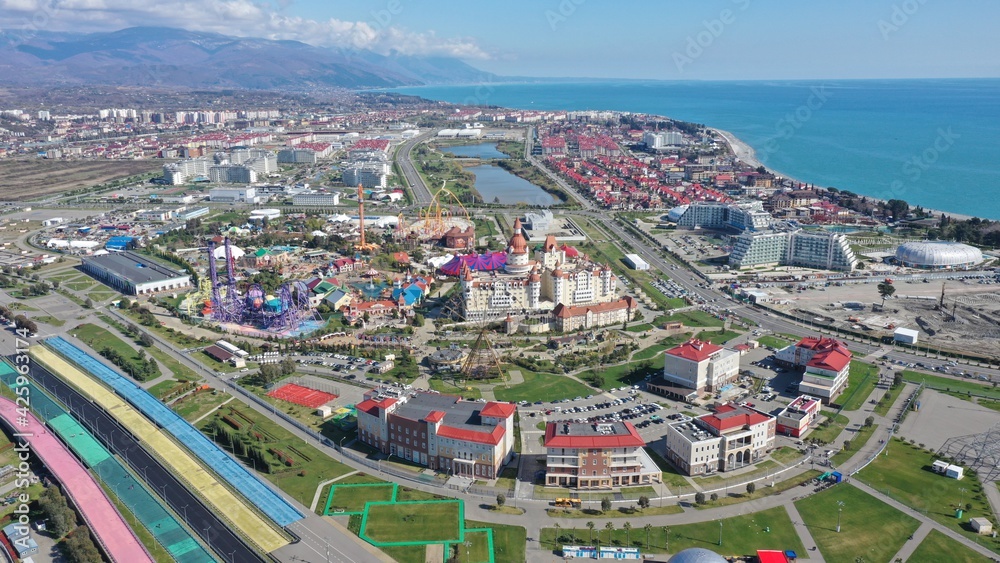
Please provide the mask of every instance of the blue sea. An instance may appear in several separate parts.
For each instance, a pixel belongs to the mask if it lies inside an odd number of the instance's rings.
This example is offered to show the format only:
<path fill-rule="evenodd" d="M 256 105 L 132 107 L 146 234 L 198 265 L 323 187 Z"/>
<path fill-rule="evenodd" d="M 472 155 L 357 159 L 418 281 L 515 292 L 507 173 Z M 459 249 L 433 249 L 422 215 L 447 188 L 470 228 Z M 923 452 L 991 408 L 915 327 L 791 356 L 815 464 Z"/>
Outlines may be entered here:
<path fill-rule="evenodd" d="M 544 110 L 616 110 L 656 114 L 728 130 L 755 149 L 758 159 L 771 169 L 801 181 L 883 199 L 902 199 L 925 208 L 1000 220 L 1000 79 L 936 79 L 928 80 L 736 81 L 703 82 L 601 81 L 571 83 L 523 83 L 403 88 L 395 91 L 448 102 Z"/>

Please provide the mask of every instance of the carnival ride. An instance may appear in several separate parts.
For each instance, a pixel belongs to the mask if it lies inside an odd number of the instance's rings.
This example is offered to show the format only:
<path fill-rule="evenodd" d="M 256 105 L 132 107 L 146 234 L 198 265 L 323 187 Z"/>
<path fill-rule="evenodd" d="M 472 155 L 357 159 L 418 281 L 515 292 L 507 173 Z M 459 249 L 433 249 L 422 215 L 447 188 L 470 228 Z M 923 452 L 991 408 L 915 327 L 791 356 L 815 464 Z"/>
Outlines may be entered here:
<path fill-rule="evenodd" d="M 315 318 L 316 314 L 310 307 L 308 287 L 301 281 L 295 281 L 283 284 L 278 289 L 276 295 L 268 295 L 259 284 L 251 284 L 242 295 L 238 290 L 234 270 L 234 263 L 229 238 L 224 241 L 226 268 L 226 282 L 220 281 L 214 257 L 215 243 L 210 241 L 208 246 L 210 295 L 202 310 L 202 315 L 217 322 L 251 326 L 273 332 L 296 330 L 304 320 Z"/>
<path fill-rule="evenodd" d="M 355 246 L 355 251 L 368 253 L 366 252 L 376 251 L 379 249 L 379 245 L 375 243 L 366 242 L 364 204 L 364 195 L 363 186 L 359 183 L 358 188 L 359 218 L 359 225 L 360 237 L 359 241 Z"/>
<path fill-rule="evenodd" d="M 418 218 L 410 226 L 410 231 L 416 234 L 421 240 L 440 239 L 452 228 L 457 227 L 464 229 L 474 224 L 466 208 L 455 194 L 445 188 L 446 181 L 442 186 L 433 196 L 431 201 L 425 209 L 418 211 Z M 442 195 L 445 200 L 450 197 L 452 202 L 446 205 L 442 205 Z"/>

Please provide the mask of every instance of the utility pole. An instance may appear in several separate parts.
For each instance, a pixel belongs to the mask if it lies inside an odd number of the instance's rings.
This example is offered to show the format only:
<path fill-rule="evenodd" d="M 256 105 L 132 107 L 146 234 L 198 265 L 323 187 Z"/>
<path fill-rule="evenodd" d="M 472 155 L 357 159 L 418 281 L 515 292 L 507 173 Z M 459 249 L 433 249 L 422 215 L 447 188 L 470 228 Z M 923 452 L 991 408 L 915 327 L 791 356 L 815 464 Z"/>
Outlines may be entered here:
<path fill-rule="evenodd" d="M 842 501 L 837 501 L 838 507 L 838 518 L 836 532 L 840 534 L 841 528 L 841 515 L 843 508 L 846 504 Z"/>

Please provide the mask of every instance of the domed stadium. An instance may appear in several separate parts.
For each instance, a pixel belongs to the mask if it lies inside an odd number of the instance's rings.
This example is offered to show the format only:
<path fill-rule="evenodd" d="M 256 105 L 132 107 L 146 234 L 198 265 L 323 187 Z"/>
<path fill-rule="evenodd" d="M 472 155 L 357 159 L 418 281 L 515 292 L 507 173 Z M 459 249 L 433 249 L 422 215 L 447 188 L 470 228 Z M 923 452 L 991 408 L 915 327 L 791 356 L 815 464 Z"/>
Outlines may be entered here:
<path fill-rule="evenodd" d="M 895 254 L 896 259 L 902 266 L 926 269 L 958 269 L 970 267 L 983 262 L 982 252 L 977 248 L 964 244 L 945 241 L 920 241 L 905 243 L 899 246 Z"/>
<path fill-rule="evenodd" d="M 668 563 L 726 563 L 726 559 L 719 555 L 709 550 L 702 548 L 688 548 L 676 554 L 668 560 Z"/>

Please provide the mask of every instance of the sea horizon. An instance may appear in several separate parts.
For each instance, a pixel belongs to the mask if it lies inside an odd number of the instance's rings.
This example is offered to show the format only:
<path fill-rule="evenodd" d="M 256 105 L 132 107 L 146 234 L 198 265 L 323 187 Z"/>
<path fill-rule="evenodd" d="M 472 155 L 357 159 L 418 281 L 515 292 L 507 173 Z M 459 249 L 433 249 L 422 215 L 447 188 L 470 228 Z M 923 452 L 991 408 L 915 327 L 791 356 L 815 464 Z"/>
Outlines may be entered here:
<path fill-rule="evenodd" d="M 698 80 L 602 79 L 571 81 L 504 82 L 395 88 L 390 91 L 466 105 L 492 105 L 520 110 L 615 111 L 654 114 L 728 131 L 753 149 L 761 163 L 778 174 L 820 187 L 832 187 L 879 199 L 903 199 L 913 206 L 994 220 L 1000 219 L 1000 186 L 1000 172 L 993 165 L 1000 150 L 1000 78 L 887 78 L 883 79 L 779 80 Z"/>

